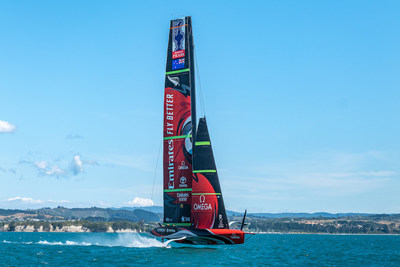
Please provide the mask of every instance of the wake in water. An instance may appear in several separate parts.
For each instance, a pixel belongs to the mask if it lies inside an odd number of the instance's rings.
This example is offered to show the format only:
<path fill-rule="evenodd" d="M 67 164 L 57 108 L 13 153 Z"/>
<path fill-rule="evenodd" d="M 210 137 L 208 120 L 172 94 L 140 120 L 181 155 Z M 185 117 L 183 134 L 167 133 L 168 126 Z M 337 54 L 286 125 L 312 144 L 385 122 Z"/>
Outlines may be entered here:
<path fill-rule="evenodd" d="M 117 235 L 111 235 L 113 236 L 104 235 L 100 236 L 84 237 L 84 241 L 72 241 L 68 240 L 64 241 L 51 241 L 43 240 L 36 242 L 16 242 L 5 240 L 1 241 L 4 243 L 9 243 L 32 244 L 47 245 L 70 246 L 96 246 L 119 247 L 133 247 L 137 248 L 160 247 L 168 247 L 169 249 L 168 243 L 162 243 L 156 239 L 143 236 L 139 234 L 119 234 Z"/>
<path fill-rule="evenodd" d="M 139 234 L 118 234 L 116 239 L 111 239 L 104 236 L 99 237 L 99 236 L 90 238 L 92 239 L 90 240 L 95 243 L 92 244 L 99 246 L 118 247 L 116 246 L 125 247 L 147 248 L 150 247 L 165 247 L 165 245 L 156 239 L 143 236 Z"/>
<path fill-rule="evenodd" d="M 77 246 L 88 246 L 92 245 L 91 243 L 81 242 L 67 241 L 63 243 L 64 242 L 56 242 L 58 241 L 53 242 L 49 242 L 45 240 L 44 241 L 40 241 L 35 244 L 48 245 L 60 245 Z"/>

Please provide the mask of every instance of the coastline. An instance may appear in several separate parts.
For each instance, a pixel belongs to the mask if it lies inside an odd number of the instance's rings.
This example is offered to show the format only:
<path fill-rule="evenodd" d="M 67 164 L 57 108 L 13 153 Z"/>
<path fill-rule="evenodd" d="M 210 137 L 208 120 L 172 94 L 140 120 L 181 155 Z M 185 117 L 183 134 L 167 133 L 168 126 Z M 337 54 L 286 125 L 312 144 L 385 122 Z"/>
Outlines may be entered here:
<path fill-rule="evenodd" d="M 83 233 L 100 232 L 100 231 L 92 231 L 86 227 L 85 227 L 81 225 L 71 225 L 60 227 L 62 228 L 56 227 L 56 229 L 49 228 L 51 229 L 46 229 L 45 230 L 43 226 L 36 227 L 33 225 L 16 225 L 14 230 L 11 230 L 9 224 L 5 224 L 4 226 L 0 226 L 0 232 L 37 232 L 60 233 Z M 144 232 L 139 230 L 133 229 L 123 229 L 113 230 L 111 226 L 108 226 L 108 228 L 106 231 L 102 231 L 101 232 L 108 233 L 141 233 Z"/>
<path fill-rule="evenodd" d="M 111 226 L 108 226 L 108 229 L 105 231 L 93 231 L 81 225 L 72 225 L 64 226 L 60 228 L 52 229 L 47 229 L 45 230 L 43 226 L 37 227 L 33 225 L 16 225 L 13 231 L 10 230 L 10 226 L 6 223 L 4 226 L 0 226 L 0 232 L 10 232 L 21 233 L 25 232 L 54 233 L 100 233 L 98 232 L 107 233 L 144 233 L 148 232 L 135 229 L 123 229 L 113 230 Z M 400 234 L 388 233 L 320 233 L 298 232 L 252 232 L 253 234 L 262 235 L 352 235 L 369 236 L 373 235 L 380 236 L 387 236 L 391 235 L 396 236 L 400 236 Z"/>
<path fill-rule="evenodd" d="M 388 233 L 318 233 L 300 232 L 251 232 L 254 234 L 260 235 L 258 234 L 265 235 L 284 235 L 288 234 L 289 235 L 352 235 L 357 236 L 355 235 L 366 236 L 374 236 L 372 235 L 381 236 L 389 236 L 391 235 L 396 236 L 400 236 L 400 234 Z"/>

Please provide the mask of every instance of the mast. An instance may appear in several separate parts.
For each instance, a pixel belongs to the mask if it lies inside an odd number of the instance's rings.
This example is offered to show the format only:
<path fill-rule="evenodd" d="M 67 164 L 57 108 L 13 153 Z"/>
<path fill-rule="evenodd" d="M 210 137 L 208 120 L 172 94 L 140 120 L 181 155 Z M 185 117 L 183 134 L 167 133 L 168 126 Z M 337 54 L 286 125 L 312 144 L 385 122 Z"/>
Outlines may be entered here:
<path fill-rule="evenodd" d="M 192 30 L 190 16 L 178 19 L 172 20 L 170 26 L 166 69 L 164 99 L 164 118 L 163 165 L 164 225 L 188 226 L 192 226 L 191 219 L 192 178 L 193 132 L 193 121 L 192 94 L 192 88 L 194 88 L 193 61 Z"/>
<path fill-rule="evenodd" d="M 195 78 L 194 47 L 193 33 L 192 29 L 191 16 L 187 17 L 188 22 L 189 40 L 189 64 L 191 68 L 190 75 L 191 96 L 192 118 L 192 139 L 193 144 L 195 143 L 197 130 L 196 132 L 196 128 L 197 123 L 196 114 L 196 101 Z M 194 154 L 195 146 L 193 146 L 193 156 Z"/>

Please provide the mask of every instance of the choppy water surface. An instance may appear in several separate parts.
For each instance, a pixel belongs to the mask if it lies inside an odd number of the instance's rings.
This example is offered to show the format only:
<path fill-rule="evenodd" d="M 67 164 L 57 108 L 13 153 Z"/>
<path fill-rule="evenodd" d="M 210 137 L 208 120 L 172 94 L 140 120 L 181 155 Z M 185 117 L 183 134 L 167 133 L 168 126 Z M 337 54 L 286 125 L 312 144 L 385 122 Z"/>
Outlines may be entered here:
<path fill-rule="evenodd" d="M 298 235 L 276 234 L 262 234 L 251 237 L 244 245 L 226 246 L 194 246 L 173 244 L 166 247 L 159 241 L 145 234 L 113 234 L 91 233 L 9 233 L 2 232 L 0 236 L 0 266 L 22 266 L 51 265 L 66 266 L 77 265 L 88 266 L 93 265 L 97 266 L 160 265 L 229 265 L 246 264 L 251 266 L 268 265 L 287 265 L 348 266 L 400 266 L 400 236 L 364 235 Z"/>

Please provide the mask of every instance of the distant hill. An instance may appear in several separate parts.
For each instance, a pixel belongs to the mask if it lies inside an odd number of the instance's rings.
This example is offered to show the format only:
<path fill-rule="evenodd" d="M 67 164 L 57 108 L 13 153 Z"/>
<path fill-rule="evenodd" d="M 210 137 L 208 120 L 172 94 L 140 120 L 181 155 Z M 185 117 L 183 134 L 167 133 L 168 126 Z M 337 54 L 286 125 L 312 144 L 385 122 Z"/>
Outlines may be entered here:
<path fill-rule="evenodd" d="M 119 210 L 135 210 L 140 209 L 155 213 L 159 213 L 163 214 L 164 209 L 163 206 L 148 206 L 146 207 L 126 207 L 116 208 L 112 208 L 110 209 Z"/>
<path fill-rule="evenodd" d="M 383 214 L 361 213 L 335 213 L 319 212 L 314 213 L 247 213 L 247 217 L 252 218 L 250 217 L 259 218 L 308 218 L 306 219 L 313 218 L 343 218 L 360 219 L 364 218 L 373 220 L 378 218 L 381 219 L 385 217 L 392 219 L 396 218 L 400 216 L 399 214 Z M 238 212 L 226 210 L 228 217 L 242 217 L 244 212 Z"/>
<path fill-rule="evenodd" d="M 317 217 L 331 218 L 360 216 L 363 217 L 367 216 L 372 214 L 364 213 L 333 213 L 321 212 L 317 212 L 315 213 L 251 213 L 248 215 L 253 217 L 274 218 L 319 218 Z"/>
<path fill-rule="evenodd" d="M 74 220 L 105 221 L 122 221 L 122 220 L 134 222 L 144 221 L 145 222 L 159 222 L 161 217 L 156 213 L 141 209 L 138 208 L 133 210 L 101 208 L 94 207 L 90 208 L 73 208 L 71 209 L 60 206 L 56 208 L 45 208 L 34 210 L 8 210 L 0 209 L 0 215 L 3 219 L 24 220 L 28 219 L 51 220 Z"/>
<path fill-rule="evenodd" d="M 400 221 L 400 214 L 380 214 L 358 213 L 335 213 L 319 212 L 314 213 L 247 213 L 248 218 L 273 219 L 284 219 L 282 218 L 291 219 L 340 219 L 359 220 L 363 220 L 380 221 L 384 220 L 391 221 Z M 234 218 L 236 220 L 242 217 L 243 213 L 236 212 L 232 211 L 227 211 L 227 215 L 232 219 Z"/>
<path fill-rule="evenodd" d="M 8 216 L 13 215 L 19 213 L 31 214 L 35 214 L 35 211 L 33 210 L 28 210 L 12 209 L 0 209 L 0 216 Z"/>
<path fill-rule="evenodd" d="M 0 209 L 0 220 L 17 220 L 21 221 L 26 220 L 78 220 L 101 221 L 106 221 L 110 222 L 117 221 L 124 221 L 137 222 L 141 221 L 146 222 L 160 222 L 163 217 L 163 206 L 139 207 L 103 208 L 94 207 L 90 208 L 66 208 L 60 206 L 56 208 L 44 208 L 33 210 L 7 209 Z M 306 219 L 321 218 L 328 218 L 337 219 L 344 218 L 354 220 L 362 219 L 376 221 L 381 220 L 396 221 L 400 221 L 400 214 L 379 214 L 357 213 L 337 213 L 318 212 L 314 213 L 247 213 L 248 218 L 272 219 L 289 218 L 297 219 L 302 218 Z M 243 213 L 227 210 L 227 214 L 230 220 L 239 220 L 243 215 Z"/>
<path fill-rule="evenodd" d="M 33 210 L 7 209 L 0 209 L 0 231 L 15 231 L 15 225 L 25 230 L 27 226 L 34 227 L 34 231 L 38 231 L 40 225 L 43 231 L 49 231 L 51 224 L 54 230 L 54 224 L 61 229 L 65 225 L 76 224 L 86 228 L 94 232 L 102 232 L 107 231 L 108 227 L 118 225 L 119 229 L 127 229 L 131 227 L 148 231 L 158 223 L 161 222 L 163 216 L 162 212 L 163 208 L 159 206 L 138 208 L 134 207 L 110 208 L 66 208 L 60 206 L 56 208 L 44 208 Z M 271 233 L 321 233 L 342 234 L 346 233 L 359 234 L 400 234 L 400 214 L 378 214 L 356 213 L 334 213 L 319 212 L 315 213 L 248 213 L 245 229 L 245 231 Z M 231 211 L 227 211 L 230 222 L 237 222 L 230 226 L 234 229 L 238 227 L 242 219 L 243 213 Z M 14 225 L 14 230 L 10 230 L 10 225 Z M 5 225 L 8 225 L 6 230 Z"/>

